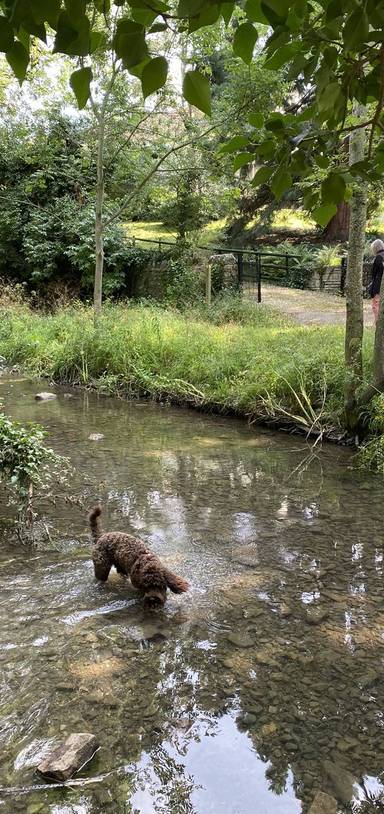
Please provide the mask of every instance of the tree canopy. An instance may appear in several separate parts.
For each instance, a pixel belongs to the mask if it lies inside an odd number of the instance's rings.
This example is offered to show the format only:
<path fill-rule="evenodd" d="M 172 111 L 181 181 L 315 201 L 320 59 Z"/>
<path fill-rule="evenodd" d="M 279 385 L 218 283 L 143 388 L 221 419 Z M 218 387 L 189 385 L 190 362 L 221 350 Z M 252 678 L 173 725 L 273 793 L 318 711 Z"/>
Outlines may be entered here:
<path fill-rule="evenodd" d="M 261 24 L 268 27 L 268 35 L 262 38 L 265 70 L 275 70 L 286 66 L 287 78 L 301 84 L 300 97 L 284 112 L 280 109 L 265 118 L 249 109 L 246 130 L 232 146 L 234 152 L 243 152 L 244 156 L 236 156 L 237 167 L 254 156 L 261 166 L 254 183 L 269 183 L 276 197 L 280 198 L 296 178 L 305 177 L 316 164 L 328 170 L 320 192 L 308 198 L 307 205 L 312 208 L 319 223 L 324 224 L 332 217 L 339 202 L 348 199 L 354 178 L 380 179 L 384 170 L 384 145 L 380 137 L 384 127 L 383 111 L 384 97 L 384 2 L 325 0 L 315 3 L 304 0 L 251 0 L 219 3 L 212 0 L 179 0 L 178 4 L 161 0 L 114 0 L 119 12 L 111 37 L 114 53 L 128 71 L 140 78 L 145 97 L 159 90 L 166 82 L 169 67 L 167 59 L 156 52 L 156 36 L 161 32 L 185 32 L 187 37 L 197 30 L 213 26 L 221 18 L 228 27 L 234 53 L 247 64 L 251 63 Z M 87 58 L 102 46 L 107 35 L 102 17 L 111 9 L 109 0 L 0 0 L 0 46 L 18 79 L 24 80 L 33 49 L 34 38 L 47 42 L 53 51 L 77 58 L 79 64 L 71 75 L 71 84 L 81 108 L 87 103 L 93 73 Z M 330 158 L 340 137 L 364 124 L 370 132 L 366 158 L 352 168 L 334 164 Z M 186 100 L 206 114 L 211 115 L 211 90 L 209 76 L 192 66 L 184 75 L 183 92 Z M 364 111 L 358 120 L 352 114 L 358 104 Z"/>

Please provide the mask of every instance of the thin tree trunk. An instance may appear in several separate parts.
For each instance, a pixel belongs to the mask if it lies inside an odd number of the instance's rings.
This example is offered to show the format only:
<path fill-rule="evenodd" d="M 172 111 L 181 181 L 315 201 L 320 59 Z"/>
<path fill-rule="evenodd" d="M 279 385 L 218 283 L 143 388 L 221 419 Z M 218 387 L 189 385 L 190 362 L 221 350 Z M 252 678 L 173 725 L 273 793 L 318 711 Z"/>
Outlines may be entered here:
<path fill-rule="evenodd" d="M 363 333 L 363 265 L 367 204 L 367 191 L 366 184 L 360 180 L 355 184 L 352 196 L 350 210 L 349 244 L 346 283 L 346 319 L 345 352 L 346 379 L 345 390 L 345 416 L 347 429 L 351 432 L 356 432 L 358 425 L 358 416 L 357 393 L 362 381 L 363 367 L 362 349 Z M 350 166 L 364 159 L 365 149 L 365 128 L 354 130 L 350 135 L 349 156 L 349 162 Z M 361 106 L 356 113 L 360 116 L 364 115 Z"/>
<path fill-rule="evenodd" d="M 104 191 L 104 152 L 105 130 L 105 107 L 103 104 L 100 114 L 98 129 L 97 168 L 96 202 L 95 213 L 95 250 L 96 256 L 94 286 L 94 310 L 96 316 L 100 314 L 102 305 L 102 291 L 104 260 L 104 236 L 103 213 Z"/>

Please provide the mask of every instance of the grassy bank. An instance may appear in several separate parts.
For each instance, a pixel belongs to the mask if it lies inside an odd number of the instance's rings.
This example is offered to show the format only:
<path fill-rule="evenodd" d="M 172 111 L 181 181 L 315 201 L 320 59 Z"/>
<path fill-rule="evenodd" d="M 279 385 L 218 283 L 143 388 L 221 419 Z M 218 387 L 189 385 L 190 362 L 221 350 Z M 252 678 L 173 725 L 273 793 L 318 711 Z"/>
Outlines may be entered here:
<path fill-rule="evenodd" d="M 20 365 L 35 375 L 47 376 L 61 382 L 94 386 L 107 393 L 131 396 L 143 395 L 182 402 L 190 405 L 237 413 L 258 420 L 274 420 L 298 425 L 305 429 L 342 429 L 343 373 L 343 330 L 338 327 L 302 327 L 285 320 L 273 311 L 230 298 L 212 307 L 184 314 L 149 306 L 106 306 L 95 332 L 92 310 L 79 306 L 49 316 L 33 313 L 23 306 L 2 309 L 0 316 L 0 352 L 9 363 Z M 368 331 L 367 346 L 373 339 Z"/>

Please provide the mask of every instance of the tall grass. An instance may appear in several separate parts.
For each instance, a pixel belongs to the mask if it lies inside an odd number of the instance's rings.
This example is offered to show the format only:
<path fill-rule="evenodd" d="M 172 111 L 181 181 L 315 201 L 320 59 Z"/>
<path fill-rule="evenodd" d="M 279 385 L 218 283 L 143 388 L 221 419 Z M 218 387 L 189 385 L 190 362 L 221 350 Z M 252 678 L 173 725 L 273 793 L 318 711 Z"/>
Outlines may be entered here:
<path fill-rule="evenodd" d="M 0 314 L 0 352 L 10 364 L 20 365 L 35 375 L 47 376 L 61 382 L 96 386 L 105 392 L 130 396 L 147 395 L 155 398 L 170 399 L 193 405 L 211 407 L 220 411 L 232 411 L 258 419 L 281 419 L 307 428 L 337 426 L 341 422 L 343 398 L 343 330 L 338 327 L 302 327 L 285 320 L 267 309 L 253 306 L 234 298 L 204 309 L 183 314 L 149 305 L 107 305 L 95 331 L 92 310 L 79 305 L 49 316 L 33 313 L 27 309 L 4 308 Z"/>

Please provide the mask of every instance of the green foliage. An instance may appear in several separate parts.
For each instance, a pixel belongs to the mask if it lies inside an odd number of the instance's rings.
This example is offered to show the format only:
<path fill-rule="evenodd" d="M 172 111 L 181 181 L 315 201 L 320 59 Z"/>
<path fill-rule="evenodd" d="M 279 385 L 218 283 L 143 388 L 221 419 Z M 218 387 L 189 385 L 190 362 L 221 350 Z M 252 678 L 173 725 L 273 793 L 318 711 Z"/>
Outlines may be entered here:
<path fill-rule="evenodd" d="M 185 98 L 188 103 L 196 107 L 203 112 L 210 116 L 211 114 L 211 104 L 209 80 L 196 70 L 186 72 L 183 83 L 183 93 Z"/>
<path fill-rule="evenodd" d="M 54 315 L 43 316 L 27 312 L 11 311 L 0 322 L 0 351 L 9 362 L 25 365 L 31 372 L 61 381 L 93 384 L 111 393 L 140 394 L 179 400 L 192 404 L 211 405 L 222 411 L 234 411 L 263 419 L 270 415 L 265 402 L 271 396 L 288 411 L 297 411 L 296 393 L 303 387 L 315 412 L 323 403 L 325 381 L 327 395 L 326 420 L 337 424 L 343 414 L 343 397 L 344 375 L 342 356 L 344 340 L 343 329 L 335 327 L 303 327 L 284 320 L 265 308 L 242 306 L 236 296 L 232 305 L 227 297 L 206 316 L 203 310 L 182 315 L 156 307 L 140 306 L 128 307 L 107 305 L 95 333 L 92 310 L 83 307 L 61 310 Z"/>
<path fill-rule="evenodd" d="M 76 97 L 79 109 L 83 109 L 85 107 L 90 96 L 90 84 L 92 80 L 92 70 L 87 66 L 76 71 L 71 74 L 70 83 Z"/>
<path fill-rule="evenodd" d="M 0 483 L 8 492 L 11 503 L 18 507 L 20 523 L 23 513 L 29 508 L 32 512 L 32 488 L 37 489 L 40 494 L 47 491 L 51 484 L 53 479 L 62 479 L 68 471 L 68 464 L 67 460 L 59 456 L 51 449 L 46 447 L 44 443 L 46 433 L 39 425 L 31 424 L 24 426 L 17 422 L 12 421 L 1 411 L 0 416 Z"/>
<path fill-rule="evenodd" d="M 363 417 L 367 426 L 368 433 L 373 437 L 361 446 L 357 458 L 358 466 L 363 469 L 369 469 L 378 473 L 384 476 L 384 395 L 381 394 L 372 400 L 367 412 Z"/>

